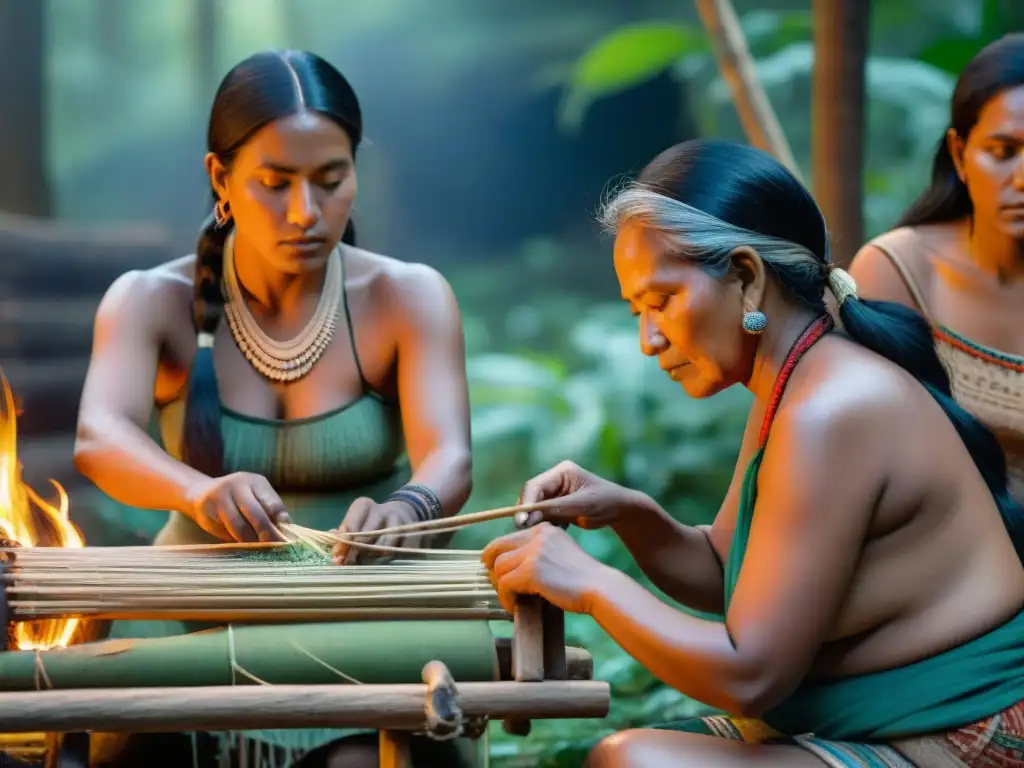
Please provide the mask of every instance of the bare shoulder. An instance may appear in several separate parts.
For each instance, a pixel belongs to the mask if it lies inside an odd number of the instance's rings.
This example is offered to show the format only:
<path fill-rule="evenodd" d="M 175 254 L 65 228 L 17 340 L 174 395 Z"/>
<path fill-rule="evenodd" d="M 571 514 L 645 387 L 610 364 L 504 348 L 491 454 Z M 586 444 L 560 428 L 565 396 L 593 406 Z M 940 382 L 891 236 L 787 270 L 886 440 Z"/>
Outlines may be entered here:
<path fill-rule="evenodd" d="M 374 303 L 380 302 L 389 309 L 409 316 L 412 321 L 454 313 L 458 316 L 458 305 L 453 291 L 447 279 L 436 269 L 426 264 L 404 261 L 352 247 L 345 253 L 349 269 L 346 274 L 347 288 L 367 291 Z"/>
<path fill-rule="evenodd" d="M 893 229 L 877 236 L 864 245 L 854 258 L 854 264 L 867 260 L 873 262 L 880 258 L 891 265 L 889 254 L 894 256 L 916 277 L 924 277 L 931 271 L 933 260 L 949 252 L 951 246 L 961 239 L 964 225 L 962 221 L 952 221 Z"/>
<path fill-rule="evenodd" d="M 192 297 L 192 277 L 194 269 L 195 256 L 186 256 L 148 269 L 128 271 L 119 276 L 105 292 L 97 312 L 97 324 L 110 323 L 137 323 L 150 327 L 161 327 L 166 323 L 178 322 L 183 313 L 190 312 Z"/>
<path fill-rule="evenodd" d="M 833 336 L 820 342 L 819 355 L 809 355 L 801 372 L 799 366 L 792 379 L 772 430 L 784 432 L 789 439 L 781 440 L 800 452 L 802 461 L 831 465 L 839 461 L 845 472 L 858 470 L 877 471 L 888 461 L 888 446 L 896 447 L 899 441 L 894 435 L 912 435 L 930 396 L 910 374 L 895 364 L 847 339 Z"/>

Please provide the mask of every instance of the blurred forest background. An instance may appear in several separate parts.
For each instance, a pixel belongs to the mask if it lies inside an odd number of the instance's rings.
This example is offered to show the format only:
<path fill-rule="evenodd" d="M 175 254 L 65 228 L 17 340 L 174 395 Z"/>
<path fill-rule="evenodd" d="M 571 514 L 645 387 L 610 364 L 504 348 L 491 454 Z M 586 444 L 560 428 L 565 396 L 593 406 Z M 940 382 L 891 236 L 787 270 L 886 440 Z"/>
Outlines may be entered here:
<path fill-rule="evenodd" d="M 731 475 L 749 400 L 737 389 L 703 402 L 691 401 L 639 352 L 636 323 L 618 299 L 608 242 L 599 236 L 592 216 L 610 181 L 637 170 L 667 145 L 700 135 L 747 140 L 694 3 L 663 0 L 593 0 L 553 3 L 536 0 L 368 0 L 344 3 L 306 0 L 0 0 L 0 148 L 0 362 L 23 406 L 19 424 L 26 477 L 42 491 L 47 478 L 57 478 L 71 495 L 72 515 L 90 543 L 125 544 L 147 540 L 164 523 L 161 513 L 126 510 L 104 498 L 71 468 L 72 433 L 96 303 L 116 274 L 189 253 L 211 203 L 202 164 L 207 113 L 216 84 L 231 65 L 262 47 L 304 47 L 329 59 L 350 78 L 362 101 L 368 142 L 359 159 L 360 193 L 355 213 L 363 247 L 439 268 L 453 283 L 464 313 L 472 391 L 475 489 L 466 511 L 513 503 L 524 480 L 565 457 L 652 495 L 681 519 L 696 524 L 711 520 Z M 851 145 L 853 163 L 812 166 L 812 135 L 833 105 L 812 104 L 815 16 L 829 1 L 734 0 L 757 72 L 806 181 L 851 189 L 863 239 L 885 230 L 927 181 L 933 149 L 947 127 L 949 97 L 958 71 L 982 45 L 1006 31 L 1023 28 L 1020 0 L 836 0 L 866 24 L 863 156 Z M 700 706 L 654 680 L 586 618 L 570 618 L 569 639 L 594 653 L 597 677 L 613 683 L 613 712 L 607 722 L 538 722 L 525 740 L 491 728 L 491 765 L 576 765 L 591 742 L 609 730 L 696 713 Z M 584 548 L 632 573 L 634 564 L 607 532 L 578 533 Z M 455 545 L 476 547 L 509 527 L 500 523 L 466 530 Z M 841 243 L 847 259 L 860 243 Z"/>

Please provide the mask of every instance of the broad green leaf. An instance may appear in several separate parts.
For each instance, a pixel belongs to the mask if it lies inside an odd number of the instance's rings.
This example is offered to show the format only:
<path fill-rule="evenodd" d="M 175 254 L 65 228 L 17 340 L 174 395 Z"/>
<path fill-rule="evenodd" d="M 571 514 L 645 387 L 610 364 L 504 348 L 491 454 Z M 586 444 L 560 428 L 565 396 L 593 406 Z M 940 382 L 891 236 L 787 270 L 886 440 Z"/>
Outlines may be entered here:
<path fill-rule="evenodd" d="M 597 42 L 581 56 L 574 67 L 561 109 L 560 122 L 571 130 L 578 128 L 590 104 L 599 99 L 628 89 L 651 79 L 670 67 L 685 55 L 705 52 L 709 48 L 703 33 L 683 24 L 668 22 L 642 22 L 620 27 Z"/>
<path fill-rule="evenodd" d="M 600 40 L 583 55 L 577 63 L 573 76 L 575 86 L 596 93 L 607 93 L 627 88 L 647 80 L 660 72 L 684 55 L 704 48 L 703 35 L 687 26 L 677 24 L 646 22 L 622 27 Z"/>

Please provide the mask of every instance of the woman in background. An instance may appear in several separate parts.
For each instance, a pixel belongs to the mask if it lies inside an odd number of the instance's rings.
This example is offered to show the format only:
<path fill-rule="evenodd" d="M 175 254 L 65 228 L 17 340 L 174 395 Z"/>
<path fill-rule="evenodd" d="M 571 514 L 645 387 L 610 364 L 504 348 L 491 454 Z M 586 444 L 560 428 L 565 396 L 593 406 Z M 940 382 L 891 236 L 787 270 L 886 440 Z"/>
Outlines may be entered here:
<path fill-rule="evenodd" d="M 206 165 L 216 202 L 193 254 L 150 270 L 127 273 L 111 285 L 97 313 L 93 354 L 82 398 L 75 455 L 77 468 L 113 499 L 133 507 L 170 510 L 170 519 L 155 540 L 160 545 L 282 539 L 277 526 L 285 520 L 316 529 L 372 530 L 459 512 L 470 492 L 469 410 L 460 312 L 448 283 L 430 267 L 402 262 L 358 248 L 350 215 L 357 188 L 355 158 L 363 130 L 358 98 L 344 77 L 325 60 L 304 51 L 272 51 L 255 54 L 230 70 L 219 87 L 210 113 Z M 329 744 L 349 732 L 296 730 L 266 737 L 293 758 L 306 753 L 302 765 L 377 765 L 375 736 Z M 114 625 L 113 636 L 181 631 L 131 624 Z M 416 546 L 423 539 L 383 537 L 378 544 Z M 155 408 L 163 448 L 146 433 Z M 413 753 L 426 760 L 440 748 L 419 742 Z M 352 562 L 358 552 L 337 550 L 338 562 Z M 457 764 L 459 758 L 446 751 L 442 764 Z"/>
<path fill-rule="evenodd" d="M 988 45 L 966 66 L 956 85 L 951 104 L 951 125 L 937 147 L 930 187 L 912 204 L 893 230 L 873 239 L 856 255 L 850 270 L 864 297 L 900 302 L 923 313 L 932 326 L 938 352 L 949 370 L 957 400 L 995 432 L 1007 456 L 1011 492 L 1024 503 L 1024 34 L 1017 32 Z"/>

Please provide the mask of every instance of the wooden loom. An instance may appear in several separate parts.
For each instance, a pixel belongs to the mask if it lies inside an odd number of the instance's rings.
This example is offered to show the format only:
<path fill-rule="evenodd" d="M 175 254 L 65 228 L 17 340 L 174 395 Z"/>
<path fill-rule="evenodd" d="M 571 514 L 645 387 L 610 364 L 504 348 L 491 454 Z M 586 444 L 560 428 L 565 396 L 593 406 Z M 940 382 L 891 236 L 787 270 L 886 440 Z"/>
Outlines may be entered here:
<path fill-rule="evenodd" d="M 230 641 L 232 624 L 438 619 L 504 619 L 513 621 L 513 638 L 494 640 L 499 673 L 495 682 L 458 682 L 438 659 L 424 664 L 420 681 L 394 684 L 221 685 L 135 688 L 47 688 L 36 680 L 34 690 L 0 692 L 0 733 L 215 731 L 335 727 L 379 730 L 381 768 L 410 766 L 408 735 L 419 732 L 440 740 L 457 735 L 480 737 L 488 719 L 502 719 L 507 732 L 526 736 L 533 718 L 603 718 L 611 706 L 609 685 L 592 679 L 593 661 L 585 650 L 565 647 L 563 612 L 535 596 L 520 597 L 511 616 L 501 606 L 475 551 L 458 550 L 398 549 L 362 543 L 359 538 L 384 534 L 425 535 L 510 516 L 524 510 L 517 506 L 361 534 L 323 533 L 287 524 L 283 532 L 303 547 L 322 552 L 342 540 L 350 546 L 400 558 L 390 564 L 341 567 L 315 560 L 270 561 L 258 555 L 278 553 L 296 544 L 88 548 L 81 549 L 0 547 L 0 620 L 10 628 L 22 622 L 59 619 L 169 619 L 227 624 Z M 261 583 L 260 577 L 276 577 L 274 584 Z M 9 650 L 9 655 L 34 652 Z"/>

